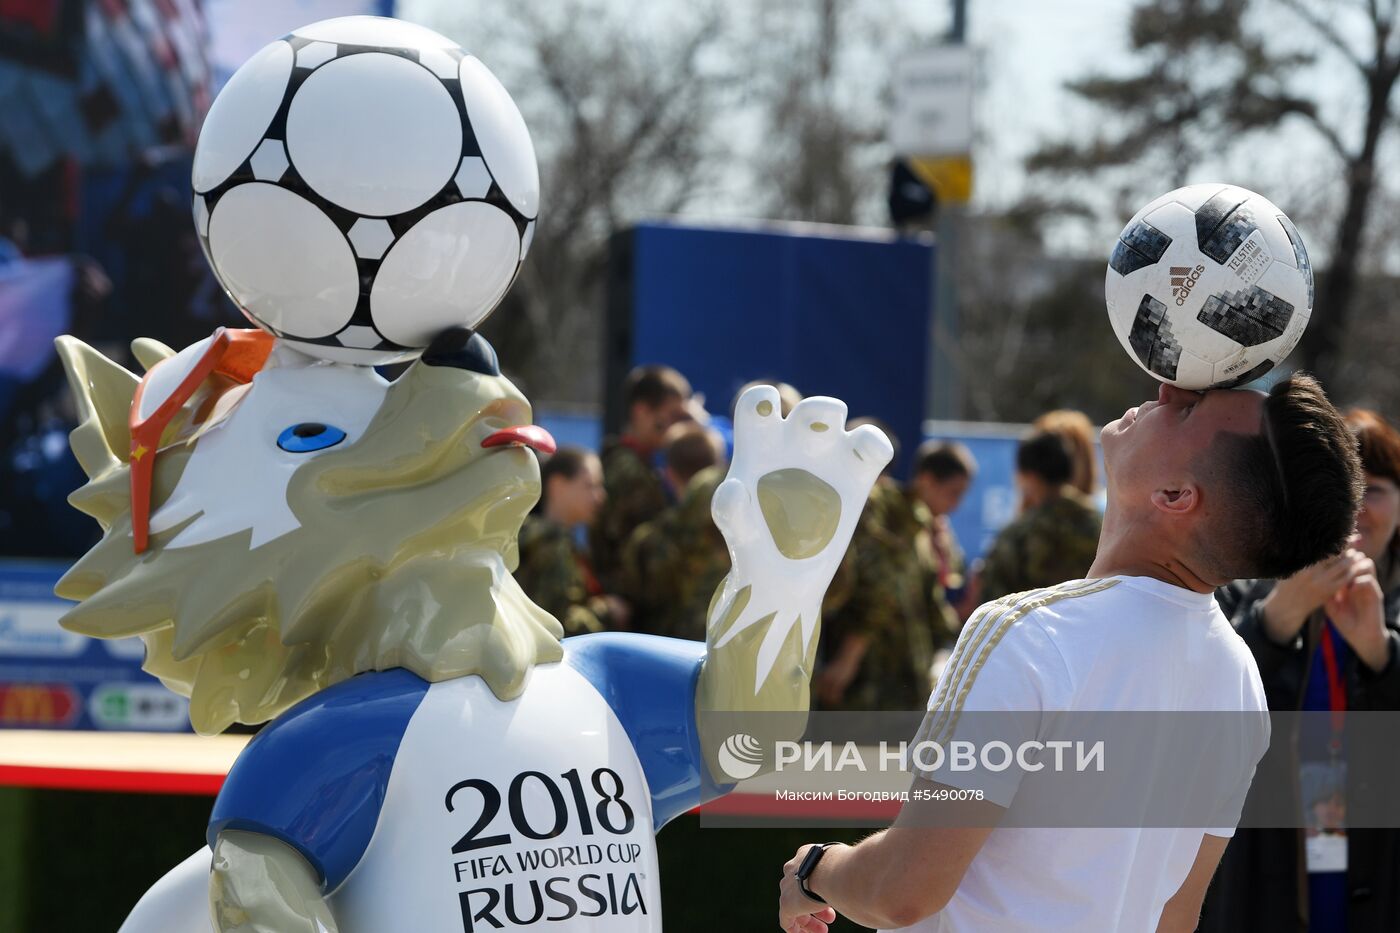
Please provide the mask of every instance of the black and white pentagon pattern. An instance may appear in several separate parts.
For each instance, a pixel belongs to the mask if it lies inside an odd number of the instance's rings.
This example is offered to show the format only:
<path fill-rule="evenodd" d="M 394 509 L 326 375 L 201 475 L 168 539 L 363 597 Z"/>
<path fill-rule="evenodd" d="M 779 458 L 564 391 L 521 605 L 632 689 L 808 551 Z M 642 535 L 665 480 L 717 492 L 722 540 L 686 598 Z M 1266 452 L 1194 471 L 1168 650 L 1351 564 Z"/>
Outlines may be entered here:
<path fill-rule="evenodd" d="M 1226 188 L 1210 198 L 1196 211 L 1195 216 L 1198 247 L 1204 255 L 1221 265 L 1226 264 L 1235 251 L 1257 228 L 1257 223 L 1245 205 L 1250 194 L 1242 189 Z"/>
<path fill-rule="evenodd" d="M 1173 336 L 1169 321 L 1167 305 L 1145 293 L 1135 315 L 1128 337 L 1129 344 L 1143 366 L 1151 372 L 1168 380 L 1175 380 L 1182 349 Z"/>
<path fill-rule="evenodd" d="M 1311 312 L 1314 305 L 1314 274 L 1302 238 L 1292 221 L 1286 215 L 1280 214 L 1276 216 L 1288 238 L 1293 249 L 1296 267 L 1304 275 L 1307 287 L 1307 311 Z"/>
<path fill-rule="evenodd" d="M 1257 287 L 1215 294 L 1208 297 L 1197 317 L 1199 321 L 1214 331 L 1246 347 L 1257 346 L 1280 337 L 1284 332 L 1295 310 L 1292 304 L 1261 288 Z"/>
<path fill-rule="evenodd" d="M 1110 267 L 1121 275 L 1126 275 L 1136 270 L 1158 262 L 1172 242 L 1172 238 L 1145 221 L 1140 220 L 1123 231 L 1115 245 L 1110 258 Z"/>
<path fill-rule="evenodd" d="M 308 201 L 326 215 L 343 237 L 354 259 L 359 282 L 358 297 L 349 321 L 333 334 L 295 333 L 257 321 L 279 337 L 325 347 L 372 351 L 388 359 L 405 357 L 416 350 L 393 341 L 380 332 L 370 310 L 371 293 L 378 269 L 393 245 L 422 219 L 442 207 L 477 200 L 500 210 L 508 217 L 522 243 L 533 230 L 534 217 L 522 214 L 494 181 L 478 145 L 466 107 L 458 75 L 458 66 L 467 54 L 457 48 L 417 49 L 354 45 L 314 40 L 293 34 L 282 39 L 296 58 L 278 107 L 247 157 L 223 181 L 201 192 L 197 169 L 193 210 L 201 244 L 215 269 L 209 238 L 210 220 L 229 191 L 254 182 L 276 185 Z M 410 209 L 380 217 L 367 217 L 324 198 L 301 177 L 286 145 L 288 113 L 298 90 L 314 72 L 325 64 L 368 52 L 396 55 L 420 65 L 449 93 L 462 128 L 457 166 L 440 190 Z"/>

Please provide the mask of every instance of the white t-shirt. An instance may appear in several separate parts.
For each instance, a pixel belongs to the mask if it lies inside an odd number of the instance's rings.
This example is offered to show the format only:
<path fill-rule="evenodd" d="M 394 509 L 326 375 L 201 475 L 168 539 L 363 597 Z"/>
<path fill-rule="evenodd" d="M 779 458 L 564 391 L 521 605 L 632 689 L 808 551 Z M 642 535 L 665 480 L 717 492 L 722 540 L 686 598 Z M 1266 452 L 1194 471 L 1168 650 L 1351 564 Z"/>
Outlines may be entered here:
<path fill-rule="evenodd" d="M 923 933 L 1008 933 L 1012 931 L 1155 931 L 1163 907 L 1185 879 L 1205 834 L 1231 836 L 1256 766 L 1268 743 L 1267 703 L 1254 659 L 1209 594 L 1200 594 L 1144 576 L 1077 581 L 1004 598 L 981 607 L 966 625 L 934 693 L 916 741 L 932 741 L 949 748 L 957 740 L 985 742 L 989 731 L 1004 731 L 1005 716 L 1015 714 L 1027 735 L 1044 738 L 1054 722 L 1081 721 L 1056 712 L 1107 711 L 1241 711 L 1250 731 L 1234 747 L 1212 756 L 1208 768 L 1190 760 L 1154 763 L 1135 772 L 1142 780 L 1131 785 L 1145 803 L 1164 793 L 1196 792 L 1224 800 L 1209 828 L 1016 828 L 1004 824 L 993 830 L 945 909 L 906 929 Z M 1025 772 L 1018 769 L 951 771 L 946 758 L 937 770 L 919 775 L 956 788 L 981 788 L 991 802 L 1012 808 L 1034 794 L 1030 785 L 1016 800 Z M 1158 720 L 1169 725 L 1187 717 Z"/>

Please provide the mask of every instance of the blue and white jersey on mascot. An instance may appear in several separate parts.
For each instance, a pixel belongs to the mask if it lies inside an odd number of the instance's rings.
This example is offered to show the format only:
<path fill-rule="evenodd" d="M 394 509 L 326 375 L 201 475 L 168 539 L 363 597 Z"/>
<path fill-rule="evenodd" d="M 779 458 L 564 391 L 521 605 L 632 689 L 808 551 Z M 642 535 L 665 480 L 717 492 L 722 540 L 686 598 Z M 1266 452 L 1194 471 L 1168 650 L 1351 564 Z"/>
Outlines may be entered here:
<path fill-rule="evenodd" d="M 721 793 L 706 773 L 695 728 L 694 695 L 704 651 L 702 643 L 660 638 L 601 634 L 566 638 L 564 662 L 536 667 L 519 699 L 498 703 L 483 680 L 473 677 L 432 684 L 404 670 L 361 675 L 302 702 L 258 735 L 238 761 L 213 810 L 209 832 L 211 846 L 221 830 L 240 829 L 273 835 L 299 851 L 325 880 L 342 933 L 391 930 L 409 914 L 418 930 L 507 930 L 543 921 L 594 920 L 608 930 L 660 930 L 655 832 L 670 819 Z"/>

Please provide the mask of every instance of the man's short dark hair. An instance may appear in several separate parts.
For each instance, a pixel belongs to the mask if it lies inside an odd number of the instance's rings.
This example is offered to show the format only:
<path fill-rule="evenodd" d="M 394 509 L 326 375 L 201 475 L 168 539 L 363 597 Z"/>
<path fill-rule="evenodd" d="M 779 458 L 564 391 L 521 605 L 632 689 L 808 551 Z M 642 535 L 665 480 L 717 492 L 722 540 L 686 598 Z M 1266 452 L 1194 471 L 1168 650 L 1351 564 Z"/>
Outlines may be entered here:
<path fill-rule="evenodd" d="M 977 463 L 970 451 L 961 443 L 950 441 L 931 440 L 926 442 L 917 449 L 915 475 L 925 473 L 931 475 L 933 479 L 940 482 L 959 477 L 975 478 Z"/>
<path fill-rule="evenodd" d="M 1073 475 L 1073 458 L 1063 438 L 1058 434 L 1047 431 L 1039 431 L 1031 433 L 1019 443 L 1016 458 L 1016 468 L 1018 472 L 1037 476 L 1053 487 L 1058 487 L 1068 483 Z"/>
<path fill-rule="evenodd" d="M 1362 475 L 1355 436 L 1314 377 L 1298 373 L 1273 385 L 1264 403 L 1260 433 L 1251 436 L 1222 432 L 1205 455 L 1207 476 L 1216 476 L 1218 521 L 1208 521 L 1199 532 L 1199 544 L 1214 572 L 1224 579 L 1283 578 L 1342 551 L 1353 530 L 1363 491 Z"/>
<path fill-rule="evenodd" d="M 586 461 L 596 455 L 584 448 L 571 446 L 561 446 L 544 460 L 540 468 L 542 485 L 546 484 L 548 479 L 556 475 L 568 479 L 575 479 L 583 469 Z"/>
<path fill-rule="evenodd" d="M 580 447 L 568 446 L 561 446 L 555 452 L 544 459 L 540 467 L 541 485 L 540 506 L 541 508 L 548 494 L 550 478 L 558 476 L 566 480 L 576 479 L 584 469 L 584 465 L 589 458 L 596 456 L 593 452 Z"/>
<path fill-rule="evenodd" d="M 627 376 L 623 386 L 623 394 L 627 408 L 640 401 L 653 410 L 672 398 L 689 399 L 692 393 L 691 386 L 683 375 L 673 368 L 665 365 L 653 364 L 635 367 Z"/>
<path fill-rule="evenodd" d="M 687 483 L 700 471 L 719 463 L 723 456 L 723 440 L 711 429 L 695 423 L 682 423 L 673 427 L 668 434 L 665 450 L 666 463 L 681 483 Z"/>

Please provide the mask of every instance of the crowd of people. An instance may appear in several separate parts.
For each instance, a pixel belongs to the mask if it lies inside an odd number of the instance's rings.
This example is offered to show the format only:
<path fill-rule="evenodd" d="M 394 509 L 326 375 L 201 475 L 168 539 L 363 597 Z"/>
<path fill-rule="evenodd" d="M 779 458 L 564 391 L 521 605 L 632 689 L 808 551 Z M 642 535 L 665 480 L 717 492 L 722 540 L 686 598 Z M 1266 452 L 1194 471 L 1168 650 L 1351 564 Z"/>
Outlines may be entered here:
<path fill-rule="evenodd" d="M 1090 421 L 1080 412 L 1056 411 L 1039 419 L 1018 448 L 1016 476 L 1021 513 L 999 536 L 985 558 L 969 567 L 949 519 L 970 487 L 979 467 L 969 451 L 959 443 L 932 439 L 917 450 L 911 480 L 903 485 L 887 474 L 877 481 L 823 605 L 823 636 L 813 688 L 813 708 L 836 710 L 917 710 L 926 704 L 938 667 L 972 609 L 985 600 L 1082 576 L 1092 561 L 1099 530 L 1096 451 Z M 605 439 L 601 453 L 565 446 L 542 463 L 542 498 L 521 533 L 518 580 L 535 601 L 559 618 L 568 634 L 621 629 L 702 640 L 710 598 L 729 570 L 729 551 L 710 514 L 711 500 L 728 467 L 727 421 L 706 415 L 681 372 L 651 364 L 631 371 L 623 388 L 626 418 L 619 435 Z M 774 383 L 785 416 L 802 398 L 793 386 Z M 872 419 L 855 419 L 876 423 L 899 445 L 888 426 Z"/>
<path fill-rule="evenodd" d="M 886 474 L 876 483 L 823 606 L 824 630 L 813 687 L 813 708 L 834 710 L 923 709 L 937 676 L 939 655 L 953 644 L 965 619 L 984 601 L 1085 576 L 1095 556 L 1102 510 L 1094 429 L 1079 411 L 1052 411 L 1037 419 L 1017 447 L 1015 466 L 1020 511 L 970 567 L 949 522 L 979 469 L 964 445 L 934 440 L 920 447 L 907 485 Z M 730 567 L 726 546 L 710 515 L 710 502 L 726 471 L 727 438 L 695 402 L 685 377 L 667 366 L 635 369 L 625 385 L 627 421 L 600 454 L 566 446 L 544 462 L 542 502 L 522 532 L 519 579 L 529 594 L 561 620 L 569 633 L 621 629 L 703 640 L 708 602 Z M 1281 580 L 1240 580 L 1220 590 L 1215 598 L 1255 657 L 1272 711 L 1397 711 L 1400 702 L 1400 433 L 1377 412 L 1355 408 L 1346 414 L 1364 466 L 1366 486 L 1355 533 L 1346 552 Z M 1400 832 L 1345 828 L 1346 806 L 1388 791 L 1347 773 L 1344 729 L 1333 731 L 1300 727 L 1300 735 L 1286 737 L 1299 776 L 1293 790 L 1299 810 L 1316 816 L 1305 829 L 1240 830 L 1225 857 L 1205 906 L 1202 930 L 1400 930 Z M 784 415 L 802 398 L 791 386 L 778 384 Z"/>

